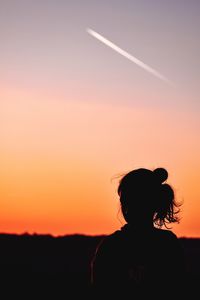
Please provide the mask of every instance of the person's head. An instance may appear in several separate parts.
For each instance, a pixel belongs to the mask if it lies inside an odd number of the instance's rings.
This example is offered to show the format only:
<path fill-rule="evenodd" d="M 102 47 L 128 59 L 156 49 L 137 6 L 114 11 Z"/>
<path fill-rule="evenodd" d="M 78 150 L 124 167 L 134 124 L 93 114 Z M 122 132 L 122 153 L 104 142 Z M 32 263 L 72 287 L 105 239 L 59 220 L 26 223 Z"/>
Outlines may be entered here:
<path fill-rule="evenodd" d="M 132 224 L 143 224 L 151 222 L 160 227 L 169 223 L 178 222 L 179 220 L 177 215 L 179 211 L 178 205 L 175 200 L 173 188 L 169 184 L 165 183 L 168 177 L 168 173 L 166 169 L 162 168 L 157 168 L 153 171 L 148 169 L 143 168 L 139 168 L 131 171 L 124 175 L 121 179 L 119 183 L 118 190 L 118 194 L 120 198 L 121 209 L 123 216 L 127 223 Z"/>

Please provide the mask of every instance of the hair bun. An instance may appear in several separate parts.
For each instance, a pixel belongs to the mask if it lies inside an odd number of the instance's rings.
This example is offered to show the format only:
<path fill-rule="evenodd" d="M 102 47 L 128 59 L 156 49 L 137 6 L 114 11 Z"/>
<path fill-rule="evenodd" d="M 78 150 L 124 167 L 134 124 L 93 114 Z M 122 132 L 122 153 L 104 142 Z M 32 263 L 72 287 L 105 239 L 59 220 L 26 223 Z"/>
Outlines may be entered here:
<path fill-rule="evenodd" d="M 162 183 L 167 180 L 168 177 L 168 173 L 166 169 L 162 168 L 156 168 L 153 172 L 157 180 L 161 183 Z"/>

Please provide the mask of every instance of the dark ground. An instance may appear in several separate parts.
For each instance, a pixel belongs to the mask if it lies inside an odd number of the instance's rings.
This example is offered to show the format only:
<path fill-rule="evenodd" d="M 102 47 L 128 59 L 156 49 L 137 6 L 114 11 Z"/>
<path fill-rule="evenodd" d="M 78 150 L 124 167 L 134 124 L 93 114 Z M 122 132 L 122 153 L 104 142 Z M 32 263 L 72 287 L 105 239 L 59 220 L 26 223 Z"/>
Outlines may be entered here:
<path fill-rule="evenodd" d="M 95 236 L 73 235 L 58 237 L 54 237 L 50 235 L 30 235 L 26 234 L 22 235 L 0 234 L 0 291 L 4 296 L 0 299 L 47 299 L 51 298 L 58 299 L 87 299 L 90 295 L 90 262 L 97 244 L 103 236 Z M 191 291 L 191 296 L 196 292 L 197 294 L 195 298 L 199 298 L 198 289 L 200 286 L 200 239 L 180 238 L 185 252 L 187 271 L 187 282 L 189 291 Z"/>

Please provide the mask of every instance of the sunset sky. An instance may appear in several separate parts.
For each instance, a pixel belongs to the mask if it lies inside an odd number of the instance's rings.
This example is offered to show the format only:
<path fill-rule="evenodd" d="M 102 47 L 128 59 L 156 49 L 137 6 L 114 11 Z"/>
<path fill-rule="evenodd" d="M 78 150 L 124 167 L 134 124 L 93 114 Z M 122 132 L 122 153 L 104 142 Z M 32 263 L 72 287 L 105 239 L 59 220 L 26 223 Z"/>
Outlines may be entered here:
<path fill-rule="evenodd" d="M 120 175 L 135 168 L 143 167 L 148 168 L 165 167 L 169 173 L 168 181 L 174 188 L 178 200 L 183 202 L 180 225 L 173 225 L 173 231 L 179 236 L 200 237 L 200 101 L 199 97 L 200 77 L 200 1 L 194 0 L 137 0 L 84 1 L 44 0 L 0 0 L 0 177 L 0 232 L 15 233 L 50 233 L 54 235 L 60 235 L 77 233 L 94 235 L 111 233 L 125 224 L 119 212 L 119 201 L 116 190 Z M 91 28 L 167 77 L 173 83 L 173 87 L 149 73 L 114 51 L 87 33 L 86 28 Z"/>

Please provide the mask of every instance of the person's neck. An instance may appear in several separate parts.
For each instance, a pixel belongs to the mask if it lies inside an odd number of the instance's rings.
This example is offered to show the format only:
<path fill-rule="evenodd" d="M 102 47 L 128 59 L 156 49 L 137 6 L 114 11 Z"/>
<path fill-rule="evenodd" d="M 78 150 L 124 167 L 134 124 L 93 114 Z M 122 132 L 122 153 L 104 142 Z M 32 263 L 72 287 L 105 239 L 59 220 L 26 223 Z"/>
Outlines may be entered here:
<path fill-rule="evenodd" d="M 140 222 L 134 223 L 135 222 L 131 223 L 128 223 L 124 226 L 128 229 L 140 232 L 146 232 L 151 231 L 155 228 L 153 222 L 151 221 L 152 222 L 148 222 L 138 223 Z"/>

